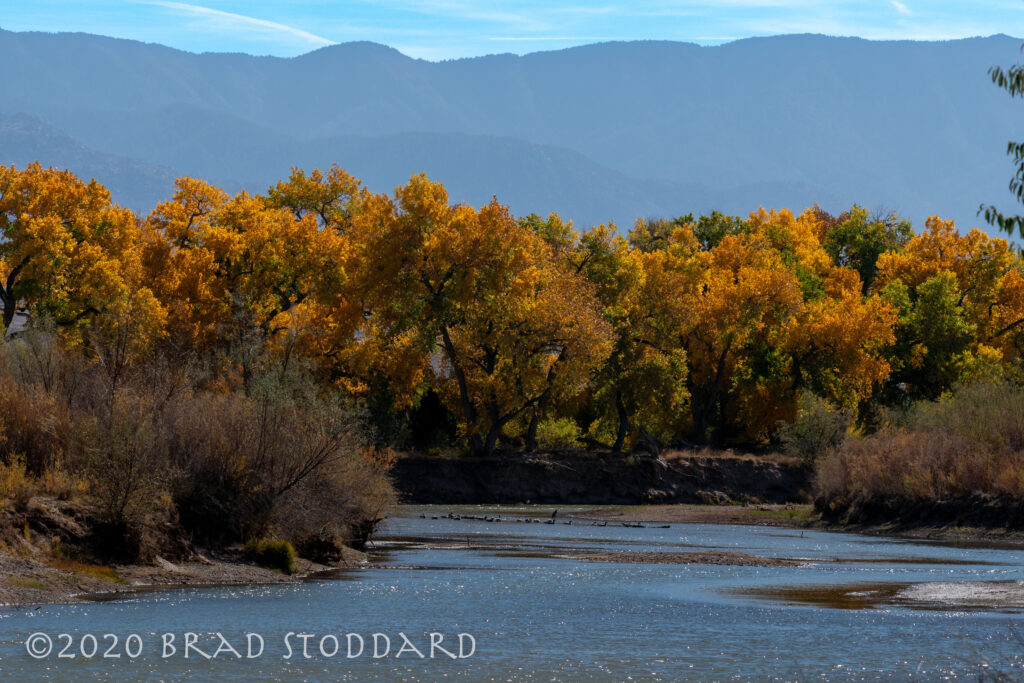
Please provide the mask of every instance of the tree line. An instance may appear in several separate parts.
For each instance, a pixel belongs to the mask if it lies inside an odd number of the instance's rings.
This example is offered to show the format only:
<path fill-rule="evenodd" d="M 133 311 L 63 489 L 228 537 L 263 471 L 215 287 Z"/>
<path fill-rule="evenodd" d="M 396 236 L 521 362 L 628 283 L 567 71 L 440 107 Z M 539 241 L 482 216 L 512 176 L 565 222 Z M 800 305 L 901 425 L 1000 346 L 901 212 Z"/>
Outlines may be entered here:
<path fill-rule="evenodd" d="M 248 393 L 270 365 L 302 364 L 325 390 L 342 392 L 364 401 L 378 440 L 405 447 L 461 445 L 478 456 L 510 448 L 593 447 L 620 452 L 684 444 L 765 445 L 798 416 L 802 397 L 813 396 L 831 411 L 847 411 L 866 432 L 884 422 L 886 411 L 941 396 L 959 383 L 985 378 L 1020 379 L 1024 320 L 1024 262 L 1008 242 L 974 230 L 962 235 L 951 222 L 931 217 L 920 233 L 894 215 L 873 215 L 858 206 L 834 216 L 815 206 L 800 213 L 760 209 L 745 217 L 711 215 L 639 220 L 627 231 L 610 224 L 579 230 L 556 214 L 516 217 L 495 199 L 480 209 L 452 202 L 443 186 L 419 174 L 390 194 L 372 194 L 341 168 L 293 172 L 262 195 L 229 194 L 199 179 L 179 178 L 173 195 L 143 218 L 115 204 L 101 184 L 35 164 L 22 169 L 0 165 L 0 301 L 5 329 L 20 308 L 34 321 L 49 321 L 66 344 L 103 369 L 111 384 L 145 358 L 200 359 L 210 368 L 208 390 Z"/>

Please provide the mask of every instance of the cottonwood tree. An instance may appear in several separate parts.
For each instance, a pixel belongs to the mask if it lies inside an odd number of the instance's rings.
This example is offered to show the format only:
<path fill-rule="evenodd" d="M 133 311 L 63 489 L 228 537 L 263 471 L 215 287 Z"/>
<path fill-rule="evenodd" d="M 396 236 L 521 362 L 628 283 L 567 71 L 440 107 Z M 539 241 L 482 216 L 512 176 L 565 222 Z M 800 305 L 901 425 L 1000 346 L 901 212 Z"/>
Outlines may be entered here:
<path fill-rule="evenodd" d="M 886 253 L 879 258 L 877 288 L 899 311 L 899 322 L 896 329 L 897 341 L 892 354 L 893 382 L 906 386 L 909 398 L 936 398 L 955 383 L 974 375 L 1009 374 L 1019 361 L 1024 340 L 1024 262 L 1005 239 L 993 238 L 976 229 L 962 236 L 952 222 L 932 217 L 927 223 L 925 231 L 911 239 L 902 250 Z"/>
<path fill-rule="evenodd" d="M 309 317 L 307 309 L 315 301 L 328 301 L 347 283 L 346 265 L 350 256 L 348 239 L 334 230 L 322 230 L 315 215 L 273 205 L 261 197 L 240 193 L 233 197 L 202 181 L 180 177 L 176 182 L 177 190 L 169 201 L 161 203 L 146 221 L 147 232 L 143 259 L 154 290 L 168 310 L 168 326 L 173 337 L 185 348 L 206 349 L 227 345 L 252 335 L 258 344 L 274 342 Z"/>
<path fill-rule="evenodd" d="M 353 217 L 359 212 L 361 205 L 367 194 L 360 181 L 347 173 L 341 167 L 334 165 L 326 173 L 316 168 L 308 174 L 303 169 L 293 168 L 288 179 L 277 183 L 268 190 L 266 201 L 270 206 L 289 209 L 299 221 L 309 214 L 313 214 L 322 228 L 330 228 L 342 234 L 348 231 Z"/>
<path fill-rule="evenodd" d="M 797 388 L 823 398 L 835 405 L 848 410 L 856 410 L 859 404 L 869 399 L 873 393 L 889 376 L 892 368 L 885 355 L 895 340 L 894 329 L 897 323 L 897 309 L 879 295 L 867 297 L 862 295 L 862 284 L 857 272 L 839 266 L 825 278 L 824 296 L 807 302 L 793 321 L 787 335 L 786 347 L 792 358 L 791 372 Z"/>
<path fill-rule="evenodd" d="M 913 237 L 914 233 L 910 223 L 892 214 L 871 216 L 865 208 L 855 206 L 837 217 L 820 212 L 820 216 L 826 226 L 823 244 L 836 266 L 854 269 L 861 279 L 862 292 L 866 293 L 871 289 L 877 274 L 878 257 L 889 251 L 898 251 Z"/>
<path fill-rule="evenodd" d="M 582 384 L 608 351 L 608 328 L 598 312 L 591 285 L 583 277 L 568 270 L 541 236 L 516 222 L 506 208 L 494 201 L 478 210 L 465 205 L 451 206 L 445 188 L 421 175 L 396 190 L 394 198 L 379 196 L 370 199 L 356 223 L 363 256 L 375 278 L 368 286 L 368 298 L 382 338 L 415 333 L 418 345 L 432 360 L 432 374 L 441 394 L 460 418 L 472 452 L 481 455 L 493 454 L 504 427 L 542 402 L 545 396 Z"/>
<path fill-rule="evenodd" d="M 0 166 L 0 301 L 3 307 L 2 323 L 5 329 L 10 325 L 17 309 L 23 305 L 34 318 L 50 318 L 67 336 L 81 339 L 82 329 L 89 319 L 105 311 L 123 312 L 132 307 L 140 318 L 159 317 L 141 279 L 138 245 L 140 235 L 136 219 L 132 212 L 114 205 L 107 190 L 95 181 L 84 183 L 68 171 L 45 169 L 35 162 L 21 171 L 12 166 Z"/>
<path fill-rule="evenodd" d="M 676 224 L 671 234 L 663 234 L 658 240 L 648 240 L 649 233 L 639 233 L 646 249 L 636 248 L 605 226 L 599 226 L 581 235 L 578 261 L 587 277 L 596 284 L 605 319 L 612 323 L 612 352 L 601 368 L 594 397 L 601 416 L 591 431 L 600 434 L 606 431 L 613 440 L 612 450 L 618 454 L 629 444 L 638 444 L 654 452 L 681 432 L 685 423 L 689 396 L 686 383 L 688 368 L 682 333 L 693 323 L 686 296 L 687 266 L 693 246 L 689 234 Z M 631 242 L 638 234 L 635 229 L 630 235 Z"/>
<path fill-rule="evenodd" d="M 690 371 L 688 379 L 694 435 L 698 440 L 720 442 L 728 435 L 755 438 L 780 419 L 779 386 L 788 389 L 789 376 L 784 361 L 776 352 L 784 345 L 787 326 L 802 307 L 800 283 L 793 271 L 785 266 L 781 256 L 763 235 L 727 235 L 713 250 L 697 253 L 689 299 L 694 321 L 684 338 Z"/>
<path fill-rule="evenodd" d="M 179 352 L 195 354 L 209 364 L 210 379 L 227 390 L 238 384 L 248 392 L 261 369 L 281 358 L 286 366 L 294 355 L 318 351 L 314 340 L 324 336 L 320 330 L 333 322 L 336 298 L 346 290 L 350 239 L 333 229 L 323 229 L 314 212 L 297 213 L 290 208 L 278 207 L 264 197 L 240 193 L 232 197 L 206 182 L 185 177 L 176 181 L 177 190 L 170 200 L 160 204 L 145 221 L 142 260 L 154 292 L 167 311 L 168 342 Z"/>

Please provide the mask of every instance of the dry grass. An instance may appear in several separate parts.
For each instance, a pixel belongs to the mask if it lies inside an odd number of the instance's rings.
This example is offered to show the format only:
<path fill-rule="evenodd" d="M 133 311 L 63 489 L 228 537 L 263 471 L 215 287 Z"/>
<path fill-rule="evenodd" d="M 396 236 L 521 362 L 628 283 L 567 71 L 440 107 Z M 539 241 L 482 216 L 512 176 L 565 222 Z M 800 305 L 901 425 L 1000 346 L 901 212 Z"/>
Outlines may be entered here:
<path fill-rule="evenodd" d="M 798 458 L 782 453 L 775 452 L 762 454 L 756 454 L 740 451 L 714 449 L 708 447 L 704 448 L 694 448 L 679 450 L 670 450 L 661 453 L 660 457 L 667 461 L 698 459 L 728 459 L 755 460 L 759 462 L 771 462 L 781 464 L 792 464 L 798 462 Z"/>
<path fill-rule="evenodd" d="M 119 584 L 125 584 L 127 583 L 115 570 L 108 566 L 91 564 L 65 557 L 58 556 L 50 559 L 48 565 L 53 568 L 72 572 L 79 575 L 102 579 Z"/>
<path fill-rule="evenodd" d="M 52 586 L 40 580 L 29 577 L 17 576 L 10 576 L 4 579 L 3 583 L 12 586 L 20 588 L 24 588 L 43 591 L 50 590 Z"/>
<path fill-rule="evenodd" d="M 985 494 L 1024 497 L 1024 389 L 1015 385 L 987 383 L 964 387 L 951 397 L 936 403 L 920 404 L 910 415 L 907 426 L 882 432 L 864 439 L 850 440 L 840 449 L 819 460 L 816 475 L 816 492 L 819 499 L 837 501 L 869 498 L 932 501 L 974 494 Z"/>

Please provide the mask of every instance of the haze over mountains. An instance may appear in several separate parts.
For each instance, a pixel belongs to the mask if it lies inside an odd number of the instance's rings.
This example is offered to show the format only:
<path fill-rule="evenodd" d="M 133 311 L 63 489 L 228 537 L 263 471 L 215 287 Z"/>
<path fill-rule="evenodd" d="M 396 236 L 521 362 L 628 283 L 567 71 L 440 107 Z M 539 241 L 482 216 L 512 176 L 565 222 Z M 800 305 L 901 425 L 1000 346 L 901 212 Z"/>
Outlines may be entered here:
<path fill-rule="evenodd" d="M 1022 40 L 1005 36 L 941 42 L 881 42 L 807 35 L 742 40 L 713 48 L 673 42 L 607 43 L 524 56 L 500 55 L 435 63 L 414 59 L 373 43 L 346 43 L 290 59 L 232 54 L 192 54 L 157 45 L 82 34 L 0 33 L 0 163 L 58 165 L 105 183 L 120 202 L 144 212 L 170 193 L 175 174 L 201 176 L 232 190 L 262 191 L 296 165 L 308 168 L 339 163 L 374 190 L 387 191 L 420 170 L 445 183 L 453 197 L 478 206 L 495 194 L 517 213 L 558 211 L 583 226 L 611 220 L 628 227 L 637 216 L 671 216 L 714 209 L 743 214 L 760 206 L 802 208 L 816 202 L 835 212 L 854 204 L 896 210 L 919 226 L 930 213 L 954 218 L 962 228 L 981 225 L 975 210 L 983 202 L 1014 208 L 1007 184 L 1013 170 L 1004 153 L 1007 141 L 1024 137 L 1024 105 L 989 83 L 987 68 L 1016 62 Z"/>

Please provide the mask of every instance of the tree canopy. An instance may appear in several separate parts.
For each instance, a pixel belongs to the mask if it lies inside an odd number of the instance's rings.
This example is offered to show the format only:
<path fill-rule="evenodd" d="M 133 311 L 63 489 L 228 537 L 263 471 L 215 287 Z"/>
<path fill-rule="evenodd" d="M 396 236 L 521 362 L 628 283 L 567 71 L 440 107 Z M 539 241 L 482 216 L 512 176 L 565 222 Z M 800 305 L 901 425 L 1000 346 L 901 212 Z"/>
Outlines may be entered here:
<path fill-rule="evenodd" d="M 974 230 L 962 235 L 951 222 L 931 217 L 918 235 L 894 215 L 872 215 L 856 206 L 836 217 L 815 206 L 801 212 L 759 209 L 745 217 L 712 215 L 640 219 L 625 236 L 612 224 L 580 230 L 557 215 L 515 217 L 496 199 L 479 208 L 452 202 L 443 186 L 419 174 L 389 194 L 373 194 L 339 167 L 308 173 L 298 169 L 263 195 L 229 194 L 201 179 L 179 178 L 173 195 L 143 218 L 113 204 L 103 186 L 36 164 L 20 170 L 0 165 L 0 299 L 5 327 L 20 308 L 37 321 L 50 320 L 68 344 L 79 346 L 113 376 L 134 358 L 163 349 L 212 369 L 215 388 L 246 390 L 266 364 L 303 363 L 323 386 L 369 403 L 381 437 L 417 447 L 416 434 L 453 431 L 466 450 L 484 456 L 506 446 L 531 450 L 543 443 L 655 451 L 673 444 L 768 444 L 808 396 L 866 422 L 879 408 L 942 395 L 958 383 L 980 377 L 1021 378 L 1024 335 L 1024 262 L 1008 242 Z"/>

